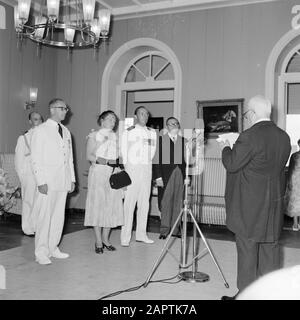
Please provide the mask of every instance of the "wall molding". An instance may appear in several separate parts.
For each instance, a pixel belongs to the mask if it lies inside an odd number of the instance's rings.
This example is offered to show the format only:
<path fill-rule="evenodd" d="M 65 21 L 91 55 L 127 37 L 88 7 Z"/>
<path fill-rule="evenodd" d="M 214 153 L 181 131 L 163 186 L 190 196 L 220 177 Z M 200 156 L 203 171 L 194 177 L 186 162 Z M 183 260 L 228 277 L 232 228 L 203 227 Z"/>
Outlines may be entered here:
<path fill-rule="evenodd" d="M 13 7 L 14 6 L 18 4 L 17 0 L 0 0 L 0 2 L 1 2 L 8 5 Z"/>
<path fill-rule="evenodd" d="M 231 0 L 223 1 L 225 0 L 209 1 L 195 1 L 192 0 L 190 1 L 173 2 L 167 1 L 158 2 L 154 3 L 144 4 L 141 6 L 131 6 L 116 8 L 112 9 L 113 19 L 116 20 L 120 20 L 138 18 L 149 16 L 171 14 L 204 10 L 216 8 L 230 7 L 235 6 L 241 6 L 255 4 L 259 4 L 271 2 L 277 2 L 282 0 Z"/>
<path fill-rule="evenodd" d="M 139 18 L 149 16 L 157 15 L 172 14 L 184 12 L 196 11 L 217 8 L 218 8 L 247 5 L 255 4 L 259 4 L 271 2 L 282 1 L 280 0 L 178 0 L 174 1 L 164 0 L 151 3 L 145 3 L 139 4 L 135 1 L 133 1 L 133 5 L 117 7 L 111 7 L 106 1 L 100 0 L 95 0 L 104 7 L 111 9 L 114 20 L 122 20 L 126 19 Z M 17 4 L 17 0 L 0 0 L 2 2 L 8 5 L 13 6 Z M 39 10 L 40 4 L 36 2 L 33 3 L 34 10 Z"/>

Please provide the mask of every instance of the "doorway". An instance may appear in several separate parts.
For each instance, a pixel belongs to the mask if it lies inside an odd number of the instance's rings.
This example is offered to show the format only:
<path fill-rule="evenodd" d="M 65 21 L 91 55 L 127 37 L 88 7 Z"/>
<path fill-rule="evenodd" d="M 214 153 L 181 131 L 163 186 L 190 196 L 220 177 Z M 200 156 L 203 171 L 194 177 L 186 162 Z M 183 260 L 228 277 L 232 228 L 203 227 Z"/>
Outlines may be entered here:
<path fill-rule="evenodd" d="M 278 82 L 278 105 L 282 106 L 279 113 L 284 121 L 284 128 L 290 137 L 291 141 L 292 148 L 291 153 L 298 151 L 298 144 L 297 142 L 300 138 L 300 125 L 299 127 L 300 119 L 300 46 L 298 43 L 293 49 L 288 52 L 283 60 L 282 65 L 280 70 L 280 74 Z"/>
<path fill-rule="evenodd" d="M 126 43 L 116 50 L 109 60 L 106 66 L 102 77 L 101 100 L 101 112 L 108 109 L 114 109 L 121 119 L 126 117 L 126 106 L 127 92 L 140 92 L 139 95 L 152 94 L 148 91 L 161 90 L 172 90 L 173 94 L 173 109 L 170 116 L 174 116 L 180 120 L 181 112 L 182 80 L 182 72 L 180 64 L 172 49 L 162 42 L 158 40 L 150 38 L 137 38 Z M 147 97 L 145 102 L 154 102 Z"/>

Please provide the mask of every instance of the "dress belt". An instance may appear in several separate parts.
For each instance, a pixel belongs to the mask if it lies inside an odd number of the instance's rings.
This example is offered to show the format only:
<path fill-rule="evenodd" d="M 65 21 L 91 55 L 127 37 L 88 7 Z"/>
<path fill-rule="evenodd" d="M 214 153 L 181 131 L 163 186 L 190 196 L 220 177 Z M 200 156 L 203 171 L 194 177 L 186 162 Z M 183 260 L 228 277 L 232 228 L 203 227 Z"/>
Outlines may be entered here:
<path fill-rule="evenodd" d="M 118 159 L 114 160 L 111 160 L 100 157 L 99 156 L 96 160 L 96 164 L 107 165 L 113 167 L 119 166 L 118 165 Z"/>

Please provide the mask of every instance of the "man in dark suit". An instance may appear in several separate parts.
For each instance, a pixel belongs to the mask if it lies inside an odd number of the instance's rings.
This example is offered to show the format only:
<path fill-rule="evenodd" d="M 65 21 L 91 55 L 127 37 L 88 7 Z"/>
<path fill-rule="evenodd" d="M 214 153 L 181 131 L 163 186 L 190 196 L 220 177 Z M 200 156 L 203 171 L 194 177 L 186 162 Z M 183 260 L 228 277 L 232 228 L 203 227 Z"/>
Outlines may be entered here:
<path fill-rule="evenodd" d="M 227 178 L 225 195 L 226 207 L 226 225 L 236 236 L 237 255 L 238 259 L 237 274 L 237 286 L 240 292 L 259 277 L 280 267 L 280 254 L 278 242 L 283 223 L 283 213 L 282 208 L 285 182 L 284 177 L 284 170 L 291 150 L 290 139 L 286 132 L 277 127 L 270 119 L 271 111 L 271 102 L 262 96 L 255 96 L 248 102 L 248 109 L 244 115 L 252 126 L 240 135 L 232 149 L 227 142 L 221 143 L 223 164 L 227 171 Z M 222 300 L 234 299 L 234 297 L 223 296 Z"/>
<path fill-rule="evenodd" d="M 159 206 L 161 213 L 160 239 L 165 239 L 169 233 L 177 218 L 181 210 L 182 204 L 184 185 L 185 161 L 184 156 L 185 144 L 186 142 L 184 138 L 178 134 L 180 129 L 180 123 L 175 117 L 169 117 L 166 122 L 167 133 L 159 137 L 159 143 L 154 160 L 153 171 L 153 177 L 158 187 Z M 173 234 L 179 237 L 179 223 Z"/>

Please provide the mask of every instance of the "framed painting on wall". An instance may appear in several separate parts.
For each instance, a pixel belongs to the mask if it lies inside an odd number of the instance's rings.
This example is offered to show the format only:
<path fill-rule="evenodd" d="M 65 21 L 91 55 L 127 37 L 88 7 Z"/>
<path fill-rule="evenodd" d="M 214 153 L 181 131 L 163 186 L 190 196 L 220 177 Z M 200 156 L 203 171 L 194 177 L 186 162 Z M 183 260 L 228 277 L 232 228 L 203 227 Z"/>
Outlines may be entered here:
<path fill-rule="evenodd" d="M 216 100 L 196 101 L 197 109 L 197 117 L 203 119 L 204 123 L 204 129 L 206 134 L 208 138 L 217 136 L 221 134 L 226 133 L 233 132 L 238 133 L 242 132 L 242 115 L 243 109 L 244 99 L 228 99 L 226 100 Z"/>

